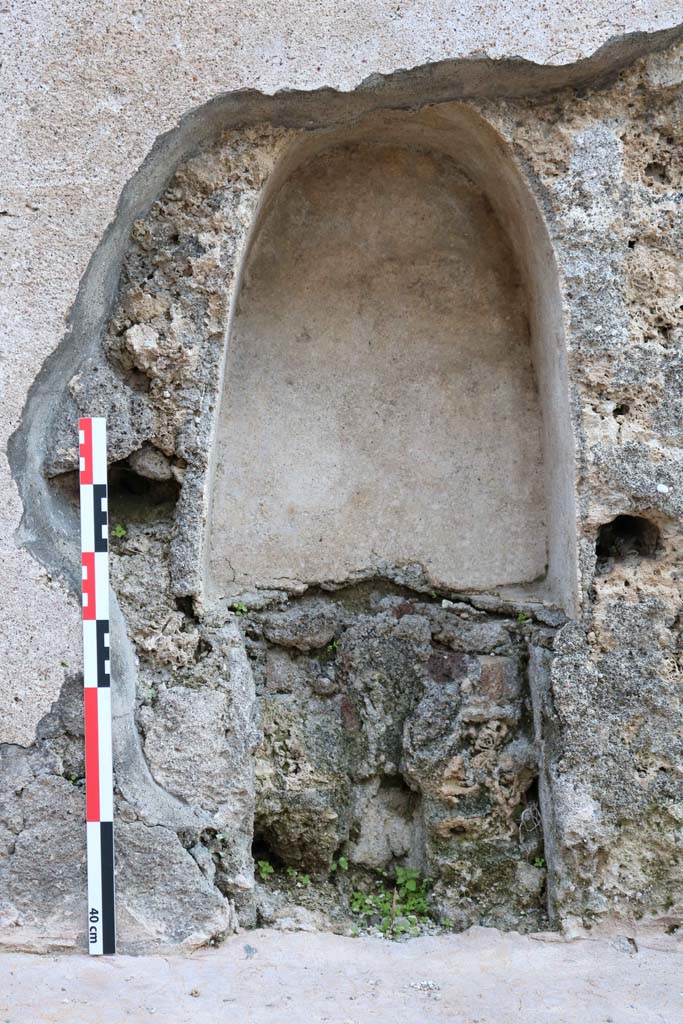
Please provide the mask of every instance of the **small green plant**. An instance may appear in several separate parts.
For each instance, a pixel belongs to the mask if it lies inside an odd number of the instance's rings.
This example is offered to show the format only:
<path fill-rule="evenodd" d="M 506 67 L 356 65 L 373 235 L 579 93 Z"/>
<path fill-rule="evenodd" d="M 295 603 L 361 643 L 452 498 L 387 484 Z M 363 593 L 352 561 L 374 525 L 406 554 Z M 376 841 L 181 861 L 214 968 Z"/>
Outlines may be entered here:
<path fill-rule="evenodd" d="M 525 623 L 525 622 L 529 621 L 529 617 L 526 613 L 522 612 L 520 612 L 517 617 L 517 621 L 521 623 Z"/>
<path fill-rule="evenodd" d="M 334 874 L 338 869 L 344 872 L 348 871 L 349 866 L 349 862 L 347 856 L 341 856 L 336 860 L 332 860 L 331 870 Z"/>
<path fill-rule="evenodd" d="M 544 858 L 539 856 L 535 858 L 533 862 L 533 866 L 537 868 L 544 869 L 546 868 L 546 862 Z"/>
<path fill-rule="evenodd" d="M 298 887 L 308 888 L 311 883 L 311 879 L 308 874 L 300 873 L 293 867 L 288 867 L 286 870 L 286 874 L 288 878 L 295 882 Z"/>
<path fill-rule="evenodd" d="M 123 525 L 119 523 L 114 526 L 111 532 L 112 537 L 119 539 L 124 538 L 127 534 L 127 530 Z"/>
<path fill-rule="evenodd" d="M 235 603 L 231 607 L 231 609 L 236 615 L 241 616 L 246 615 L 248 611 L 246 604 L 240 601 Z"/>
<path fill-rule="evenodd" d="M 266 860 L 259 860 L 257 863 L 257 872 L 262 881 L 266 881 L 274 872 L 274 867 Z"/>
<path fill-rule="evenodd" d="M 417 934 L 419 930 L 419 925 L 429 919 L 429 905 L 427 899 L 429 880 L 421 878 L 419 872 L 412 869 L 397 867 L 394 889 L 387 888 L 381 880 L 376 883 L 377 892 L 354 891 L 351 896 L 350 905 L 351 912 L 361 917 L 366 924 L 374 924 L 387 938 L 396 938 L 406 933 Z"/>
<path fill-rule="evenodd" d="M 330 654 L 334 654 L 338 647 L 338 642 L 336 638 L 329 643 L 325 649 L 326 653 Z"/>
<path fill-rule="evenodd" d="M 404 908 L 404 913 L 411 915 L 417 915 L 423 918 L 429 914 L 429 908 L 427 897 L 429 879 L 421 879 L 419 872 L 409 869 L 398 867 L 396 871 L 396 885 L 399 898 Z"/>
<path fill-rule="evenodd" d="M 352 912 L 362 917 L 370 917 L 376 914 L 385 912 L 388 908 L 386 902 L 386 897 L 390 896 L 389 892 L 382 891 L 375 894 L 365 892 L 359 890 L 352 892 L 350 903 L 350 907 Z"/>

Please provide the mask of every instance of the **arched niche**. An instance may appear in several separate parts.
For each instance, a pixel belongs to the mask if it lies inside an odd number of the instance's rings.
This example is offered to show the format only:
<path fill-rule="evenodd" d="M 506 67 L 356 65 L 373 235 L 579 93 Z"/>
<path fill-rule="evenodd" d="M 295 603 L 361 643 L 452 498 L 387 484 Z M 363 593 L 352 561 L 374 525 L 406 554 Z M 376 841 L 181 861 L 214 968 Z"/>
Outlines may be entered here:
<path fill-rule="evenodd" d="M 576 602 L 573 455 L 560 299 L 554 258 L 541 215 L 503 140 L 480 116 L 461 104 L 450 104 L 416 113 L 378 115 L 351 129 L 315 133 L 292 146 L 273 175 L 252 230 L 231 317 L 211 469 L 211 498 L 204 569 L 209 598 L 256 588 L 288 588 L 404 573 L 441 589 L 532 596 L 572 611 Z"/>

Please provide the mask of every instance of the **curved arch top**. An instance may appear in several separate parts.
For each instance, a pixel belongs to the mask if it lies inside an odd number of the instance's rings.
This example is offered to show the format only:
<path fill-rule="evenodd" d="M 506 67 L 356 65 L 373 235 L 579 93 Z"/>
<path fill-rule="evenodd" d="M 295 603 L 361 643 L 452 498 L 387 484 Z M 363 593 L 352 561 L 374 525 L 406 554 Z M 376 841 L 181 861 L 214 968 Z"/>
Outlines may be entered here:
<path fill-rule="evenodd" d="M 316 132 L 292 144 L 274 171 L 252 230 L 229 333 L 220 411 L 213 454 L 211 507 L 206 548 L 206 580 L 209 596 L 261 587 L 289 587 L 409 573 L 427 584 L 452 590 L 531 595 L 572 612 L 576 598 L 572 439 L 559 290 L 551 246 L 536 204 L 501 137 L 474 111 L 457 103 L 418 112 L 376 115 L 351 129 Z"/>

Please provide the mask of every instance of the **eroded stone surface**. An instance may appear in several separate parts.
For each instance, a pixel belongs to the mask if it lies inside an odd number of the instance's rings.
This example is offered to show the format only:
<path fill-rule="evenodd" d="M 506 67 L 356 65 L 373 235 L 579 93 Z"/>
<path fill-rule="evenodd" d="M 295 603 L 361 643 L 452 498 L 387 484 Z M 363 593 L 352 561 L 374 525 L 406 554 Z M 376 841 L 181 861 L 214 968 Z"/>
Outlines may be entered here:
<path fill-rule="evenodd" d="M 522 928 L 537 927 L 543 918 L 542 894 L 546 871 L 531 864 L 543 854 L 540 819 L 532 786 L 538 772 L 523 665 L 525 627 L 505 619 L 472 622 L 434 604 L 371 588 L 368 593 L 341 592 L 339 599 L 302 598 L 290 610 L 250 616 L 244 620 L 260 703 L 263 740 L 256 754 L 256 838 L 283 866 L 327 876 L 336 857 L 346 856 L 353 869 L 383 871 L 403 864 L 438 882 L 431 897 L 442 916 L 463 926 L 474 920 L 508 922 Z M 304 655 L 293 652 L 287 633 L 300 637 L 302 625 L 320 616 L 322 607 L 336 624 L 335 640 Z M 277 621 L 278 650 L 269 646 Z M 505 654 L 476 653 L 494 648 Z M 480 645 L 472 644 L 472 625 Z M 530 867 L 532 877 L 519 878 Z"/>
<path fill-rule="evenodd" d="M 42 951 L 58 948 L 86 948 L 87 940 L 83 902 L 86 886 L 84 826 L 85 798 L 81 740 L 75 740 L 69 729 L 74 728 L 82 734 L 82 726 L 70 723 L 70 714 L 78 700 L 73 692 L 41 725 L 42 741 L 36 749 L 5 746 L 0 755 L 0 936 L 2 945 Z M 116 843 L 117 873 L 116 878 L 120 949 L 133 953 L 145 951 L 151 944 L 159 948 L 195 948 L 234 929 L 233 906 L 202 871 L 173 830 L 136 821 L 129 808 L 119 801 L 117 809 Z"/>
<path fill-rule="evenodd" d="M 230 904 L 203 874 L 195 860 L 183 847 L 174 833 L 159 826 L 150 827 L 139 822 L 121 824 L 117 830 L 117 874 L 119 927 L 124 928 L 124 942 L 129 952 L 140 953 L 150 946 L 192 948 L 206 944 L 209 938 L 218 939 L 234 930 L 235 921 Z"/>

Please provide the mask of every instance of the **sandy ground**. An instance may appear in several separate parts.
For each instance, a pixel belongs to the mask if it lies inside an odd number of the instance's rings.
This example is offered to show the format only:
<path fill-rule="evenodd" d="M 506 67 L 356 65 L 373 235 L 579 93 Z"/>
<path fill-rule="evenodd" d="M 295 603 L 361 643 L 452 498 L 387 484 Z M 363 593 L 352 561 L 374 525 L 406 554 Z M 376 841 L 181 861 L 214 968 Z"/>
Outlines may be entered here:
<path fill-rule="evenodd" d="M 640 937 L 636 943 L 624 937 L 566 942 L 475 928 L 461 935 L 418 938 L 405 943 L 346 938 L 323 933 L 246 932 L 232 938 L 219 948 L 184 957 L 90 958 L 85 955 L 36 956 L 11 952 L 0 956 L 0 1024 L 55 1022 L 70 1024 L 162 1021 L 180 1024 L 329 1024 L 518 1024 L 608 1024 L 677 1024 L 683 1020 L 683 944 L 665 936 Z"/>

